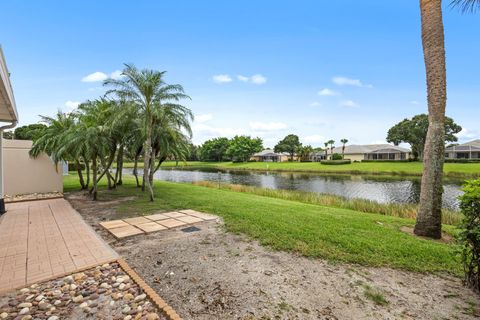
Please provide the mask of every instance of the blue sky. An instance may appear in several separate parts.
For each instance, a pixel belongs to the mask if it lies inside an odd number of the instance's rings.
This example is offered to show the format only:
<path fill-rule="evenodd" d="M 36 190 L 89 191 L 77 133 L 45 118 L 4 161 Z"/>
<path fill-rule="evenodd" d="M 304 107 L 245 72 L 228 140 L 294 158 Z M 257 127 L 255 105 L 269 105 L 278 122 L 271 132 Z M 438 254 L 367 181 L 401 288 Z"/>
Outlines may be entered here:
<path fill-rule="evenodd" d="M 262 0 L 214 1 L 181 1 L 13 1 L 1 3 L 2 25 L 0 39 L 8 63 L 22 125 L 39 121 L 38 115 L 53 115 L 59 108 L 67 112 L 79 102 L 97 97 L 104 92 L 101 82 L 86 82 L 114 75 L 127 62 L 137 66 L 168 71 L 166 80 L 171 83 L 181 83 L 192 98 L 187 104 L 197 116 L 194 125 L 194 143 L 220 135 L 248 134 L 264 138 L 265 146 L 271 146 L 288 133 L 298 134 L 304 143 L 320 146 L 324 140 L 347 138 L 353 143 L 372 143 L 384 141 L 388 128 L 404 118 L 426 111 L 424 69 L 420 35 L 420 21 L 418 1 L 393 0 L 285 1 Z M 447 114 L 465 128 L 460 135 L 461 142 L 479 137 L 480 102 L 480 39 L 477 32 L 480 28 L 480 15 L 463 15 L 449 8 L 445 2 L 444 15 L 447 54 L 448 94 Z"/>

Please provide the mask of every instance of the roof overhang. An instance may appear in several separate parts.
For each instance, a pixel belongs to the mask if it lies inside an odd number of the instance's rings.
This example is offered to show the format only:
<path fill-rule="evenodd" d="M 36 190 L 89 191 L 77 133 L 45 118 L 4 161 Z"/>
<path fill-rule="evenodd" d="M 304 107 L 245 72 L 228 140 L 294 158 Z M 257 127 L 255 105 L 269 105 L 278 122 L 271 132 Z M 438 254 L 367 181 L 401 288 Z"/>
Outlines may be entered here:
<path fill-rule="evenodd" d="M 18 115 L 12 87 L 10 81 L 10 76 L 3 53 L 1 46 L 0 48 L 0 122 L 12 122 L 18 120 Z"/>

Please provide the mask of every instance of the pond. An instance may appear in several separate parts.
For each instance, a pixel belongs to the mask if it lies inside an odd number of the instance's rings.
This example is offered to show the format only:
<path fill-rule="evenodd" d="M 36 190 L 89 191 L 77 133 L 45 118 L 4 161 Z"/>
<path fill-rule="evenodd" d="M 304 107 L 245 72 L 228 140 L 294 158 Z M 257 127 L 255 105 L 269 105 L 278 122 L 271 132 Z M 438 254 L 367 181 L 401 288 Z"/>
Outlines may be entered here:
<path fill-rule="evenodd" d="M 295 190 L 337 195 L 349 198 L 361 198 L 376 201 L 382 203 L 418 203 L 420 192 L 420 178 L 408 177 L 350 175 L 346 174 L 291 173 L 281 172 L 235 171 L 220 171 L 216 169 L 170 169 L 166 168 L 156 172 L 155 179 L 174 182 L 184 182 L 207 181 L 254 186 L 265 188 Z M 461 181 L 449 181 L 444 184 L 443 207 L 450 209 L 458 210 L 458 196 L 462 195 L 461 186 Z M 126 171 L 131 174 L 131 169 Z"/>

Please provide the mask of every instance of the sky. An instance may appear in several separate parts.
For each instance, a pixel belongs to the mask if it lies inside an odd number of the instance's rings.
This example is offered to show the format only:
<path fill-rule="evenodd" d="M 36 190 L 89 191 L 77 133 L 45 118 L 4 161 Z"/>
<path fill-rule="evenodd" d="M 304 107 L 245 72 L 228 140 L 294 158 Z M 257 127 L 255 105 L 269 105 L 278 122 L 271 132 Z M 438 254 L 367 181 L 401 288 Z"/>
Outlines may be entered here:
<path fill-rule="evenodd" d="M 384 143 L 388 129 L 403 119 L 427 111 L 424 64 L 421 42 L 419 1 L 391 0 L 324 0 L 146 1 L 30 1 L 1 2 L 2 24 L 0 39 L 11 75 L 21 125 L 39 122 L 39 115 L 54 115 L 58 109 L 68 113 L 81 102 L 101 96 L 106 91 L 101 82 L 107 77 L 118 77 L 125 63 L 134 63 L 137 67 L 167 71 L 166 82 L 181 84 L 192 99 L 184 102 L 196 115 L 193 125 L 193 141 L 197 144 L 214 137 L 246 134 L 263 138 L 265 147 L 272 147 L 287 134 L 297 134 L 305 145 L 322 146 L 324 141 L 346 139 L 355 144 Z M 480 65 L 477 60 L 480 55 L 480 14 L 462 14 L 444 1 L 444 18 L 446 43 L 448 92 L 447 114 L 464 128 L 458 137 L 462 143 L 479 137 Z"/>

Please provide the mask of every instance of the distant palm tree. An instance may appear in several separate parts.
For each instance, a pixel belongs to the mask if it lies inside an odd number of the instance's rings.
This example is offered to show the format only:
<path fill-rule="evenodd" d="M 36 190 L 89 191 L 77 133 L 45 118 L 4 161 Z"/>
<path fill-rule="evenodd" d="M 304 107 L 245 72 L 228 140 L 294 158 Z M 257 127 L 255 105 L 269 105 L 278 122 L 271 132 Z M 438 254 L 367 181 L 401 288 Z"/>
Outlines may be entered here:
<path fill-rule="evenodd" d="M 328 142 L 324 142 L 325 150 L 325 160 L 328 160 L 328 148 L 329 142 L 327 141 Z"/>
<path fill-rule="evenodd" d="M 348 139 L 344 139 L 346 138 L 340 140 L 342 144 L 342 159 L 344 159 L 345 146 L 347 142 L 348 144 Z"/>
<path fill-rule="evenodd" d="M 444 33 L 442 14 L 442 0 L 420 0 L 422 40 L 427 83 L 427 94 L 429 117 L 429 126 L 424 148 L 423 159 L 424 166 L 421 185 L 420 202 L 414 231 L 416 235 L 425 236 L 433 238 L 441 238 L 441 217 L 443 185 L 442 184 L 444 157 L 445 113 L 447 95 L 446 94 L 446 71 Z M 480 8 L 480 0 L 451 0 L 452 6 L 459 6 L 464 12 L 473 11 Z"/>
<path fill-rule="evenodd" d="M 149 192 L 150 201 L 154 200 L 153 188 L 149 178 L 152 169 L 154 165 L 152 161 L 152 147 L 154 136 L 155 113 L 162 108 L 164 104 L 169 103 L 173 105 L 178 101 L 185 98 L 189 98 L 184 92 L 183 87 L 177 84 L 173 85 L 166 84 L 164 80 L 165 71 L 162 72 L 148 69 L 139 70 L 133 65 L 126 64 L 120 79 L 107 79 L 103 84 L 115 88 L 107 91 L 107 95 L 114 94 L 122 101 L 127 101 L 136 107 L 143 120 L 142 129 L 144 133 L 145 139 L 143 146 L 144 158 L 144 165 L 143 182 L 146 186 Z"/>
<path fill-rule="evenodd" d="M 335 141 L 333 140 L 329 140 L 328 143 L 330 146 L 331 153 L 331 157 L 333 156 L 333 152 Z"/>

